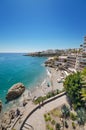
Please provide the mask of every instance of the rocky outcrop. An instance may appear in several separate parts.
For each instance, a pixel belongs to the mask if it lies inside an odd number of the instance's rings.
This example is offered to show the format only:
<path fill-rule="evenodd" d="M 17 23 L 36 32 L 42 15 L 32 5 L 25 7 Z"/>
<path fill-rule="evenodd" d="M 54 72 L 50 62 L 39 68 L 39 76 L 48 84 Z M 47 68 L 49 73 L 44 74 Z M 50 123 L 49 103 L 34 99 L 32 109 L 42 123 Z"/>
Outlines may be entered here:
<path fill-rule="evenodd" d="M 15 112 L 16 114 L 16 110 L 14 109 L 11 110 L 4 113 L 3 114 L 1 117 L 0 124 L 0 130 L 6 130 L 10 129 L 11 130 L 10 126 L 11 128 L 11 121 L 15 119 L 16 119 Z"/>
<path fill-rule="evenodd" d="M 49 49 L 49 50 L 37 52 L 34 52 L 25 54 L 25 56 L 32 56 L 43 57 L 41 56 L 47 57 L 59 55 L 63 54 L 62 53 L 62 51 L 57 49 L 55 50 Z"/>
<path fill-rule="evenodd" d="M 18 84 L 15 84 L 9 89 L 7 94 L 6 97 L 7 101 L 10 101 L 15 99 L 19 97 L 25 90 L 25 86 L 21 83 L 16 83 Z"/>
<path fill-rule="evenodd" d="M 46 61 L 45 62 L 45 66 L 48 67 L 53 67 L 53 69 L 55 65 L 54 64 L 54 59 L 50 59 Z"/>
<path fill-rule="evenodd" d="M 0 99 L 0 113 L 2 109 L 2 101 Z"/>

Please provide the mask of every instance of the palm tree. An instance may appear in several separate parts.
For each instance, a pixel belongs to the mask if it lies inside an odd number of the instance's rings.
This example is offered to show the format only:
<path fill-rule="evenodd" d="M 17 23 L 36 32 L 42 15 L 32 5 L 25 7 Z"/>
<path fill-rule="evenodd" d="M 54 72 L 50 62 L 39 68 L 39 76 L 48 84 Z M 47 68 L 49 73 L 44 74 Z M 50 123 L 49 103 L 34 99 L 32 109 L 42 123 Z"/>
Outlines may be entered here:
<path fill-rule="evenodd" d="M 81 91 L 81 95 L 82 99 L 85 103 L 86 105 L 86 88 L 82 88 Z"/>
<path fill-rule="evenodd" d="M 86 105 L 86 66 L 81 73 L 82 83 L 82 88 L 80 94 L 81 92 L 81 96 L 83 102 L 84 101 Z"/>

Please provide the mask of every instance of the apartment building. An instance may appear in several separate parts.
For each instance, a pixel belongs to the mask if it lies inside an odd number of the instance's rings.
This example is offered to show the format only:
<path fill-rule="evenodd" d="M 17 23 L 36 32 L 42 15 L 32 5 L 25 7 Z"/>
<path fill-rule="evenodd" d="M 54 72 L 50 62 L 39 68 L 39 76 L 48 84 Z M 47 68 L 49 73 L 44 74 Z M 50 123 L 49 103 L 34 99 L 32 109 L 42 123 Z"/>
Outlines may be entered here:
<path fill-rule="evenodd" d="M 76 62 L 76 58 L 77 56 L 73 54 L 69 54 L 67 58 L 67 64 L 69 68 L 75 68 Z"/>
<path fill-rule="evenodd" d="M 86 68 L 86 35 L 84 38 L 84 43 L 81 45 L 82 49 L 81 47 L 82 51 L 81 54 L 72 54 L 68 55 L 67 60 L 67 64 L 68 68 L 73 68 L 79 71 L 83 69 L 85 66 Z"/>

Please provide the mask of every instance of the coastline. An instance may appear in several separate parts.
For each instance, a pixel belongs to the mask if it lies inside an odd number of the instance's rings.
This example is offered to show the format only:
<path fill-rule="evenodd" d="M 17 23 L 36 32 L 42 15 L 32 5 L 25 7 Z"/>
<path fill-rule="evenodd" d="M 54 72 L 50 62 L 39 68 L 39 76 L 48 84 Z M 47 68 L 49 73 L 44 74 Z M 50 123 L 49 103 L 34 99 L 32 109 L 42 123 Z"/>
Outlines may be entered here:
<path fill-rule="evenodd" d="M 28 97 L 28 100 L 32 100 L 35 96 L 36 98 L 40 96 L 45 96 L 48 92 L 52 91 L 52 89 L 51 84 L 49 88 L 47 85 L 49 85 L 47 84 L 51 82 L 51 75 L 53 75 L 52 79 L 53 81 L 53 87 L 54 85 L 53 90 L 54 90 L 58 88 L 60 90 L 62 90 L 62 86 L 60 89 L 60 87 L 62 84 L 58 86 L 58 83 L 55 83 L 58 81 L 56 81 L 58 76 L 60 73 L 58 72 L 55 73 L 54 71 L 56 71 L 54 68 L 46 67 L 45 66 L 46 70 L 46 76 L 44 77 L 43 78 L 37 85 L 36 83 L 36 86 L 28 88 L 26 88 L 25 92 L 17 99 L 14 100 L 9 102 L 8 105 L 8 106 L 4 111 L 4 108 L 2 112 L 5 112 L 11 109 L 12 109 L 13 106 L 17 106 L 16 107 L 20 104 L 21 106 L 21 101 L 22 103 L 24 99 L 25 101 Z M 56 74 L 58 73 L 58 75 Z"/>
<path fill-rule="evenodd" d="M 40 89 L 41 84 L 43 83 L 47 76 L 46 71 L 41 74 L 41 76 L 36 81 L 34 81 L 35 82 L 27 87 L 27 86 L 24 92 L 19 98 L 16 99 L 8 102 L 8 103 L 3 103 L 2 105 L 3 105 L 2 112 L 0 113 L 0 117 L 4 113 L 10 110 L 11 109 L 16 106 L 16 107 L 20 104 L 21 104 L 21 101 L 23 101 L 24 98 L 28 97 L 28 94 L 31 93 L 32 94 L 32 99 L 34 97 L 35 94 L 34 92 L 38 89 Z M 45 67 L 45 70 L 46 70 L 46 67 Z M 34 93 L 34 94 L 33 93 Z M 31 95 L 30 96 L 31 96 Z"/>
<path fill-rule="evenodd" d="M 0 80 L 1 78 L 0 83 L 0 100 L 2 100 L 4 106 L 6 99 L 5 101 L 5 97 L 9 88 L 15 84 L 19 82 L 23 83 L 26 87 L 26 88 L 33 87 L 34 87 L 36 82 L 39 82 L 41 75 L 42 74 L 45 72 L 45 68 L 42 64 L 45 62 L 46 58 L 29 57 L 29 56 L 27 57 L 23 56 L 20 52 L 19 54 L 14 53 L 10 54 L 8 53 L 3 54 L 1 52 L 0 57 Z"/>
<path fill-rule="evenodd" d="M 54 86 L 53 89 L 54 90 L 58 89 L 61 90 L 63 89 L 63 85 L 64 84 L 60 83 L 61 84 L 57 83 L 57 77 L 58 79 L 60 75 L 60 71 L 56 71 L 55 68 L 46 67 L 47 76 L 44 78 L 42 82 L 39 82 L 41 83 L 37 86 L 34 87 L 36 88 L 26 89 L 25 91 L 19 99 L 20 100 L 16 100 L 19 102 L 15 102 L 17 101 L 15 100 L 11 102 L 11 107 L 6 110 L 8 111 L 3 112 L 3 116 L 4 114 L 3 119 L 4 117 L 3 121 L 5 118 L 8 118 L 9 120 L 9 116 L 7 117 L 4 116 L 9 115 L 10 112 L 12 111 L 16 112 L 17 109 L 19 109 L 21 113 L 23 113 L 24 116 L 26 112 L 26 109 L 25 109 L 28 103 L 29 105 L 30 103 L 30 108 L 33 100 L 33 99 L 41 96 L 45 96 L 48 92 L 52 91 L 52 88 L 50 84 L 49 88 L 47 84 L 51 82 L 51 76 L 49 75 L 54 75 L 52 76 L 53 86 Z M 24 105 L 25 102 L 25 107 Z"/>

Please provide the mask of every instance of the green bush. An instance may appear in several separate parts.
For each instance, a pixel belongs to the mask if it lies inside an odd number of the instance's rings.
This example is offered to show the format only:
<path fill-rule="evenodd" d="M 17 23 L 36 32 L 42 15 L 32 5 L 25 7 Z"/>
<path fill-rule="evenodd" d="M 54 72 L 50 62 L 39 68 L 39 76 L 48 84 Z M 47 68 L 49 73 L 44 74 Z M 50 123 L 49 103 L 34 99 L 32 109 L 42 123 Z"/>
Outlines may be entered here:
<path fill-rule="evenodd" d="M 44 118 L 48 117 L 46 116 L 48 115 L 44 114 Z"/>
<path fill-rule="evenodd" d="M 56 93 L 57 94 L 61 93 L 60 92 L 57 88 Z"/>
<path fill-rule="evenodd" d="M 54 130 L 51 126 L 49 130 Z"/>
<path fill-rule="evenodd" d="M 46 122 L 49 121 L 51 121 L 51 117 L 50 114 L 44 114 L 44 118 Z"/>
<path fill-rule="evenodd" d="M 48 116 L 48 121 L 51 121 L 51 116 Z"/>
<path fill-rule="evenodd" d="M 61 107 L 61 111 L 63 115 L 63 117 L 65 117 L 66 118 L 70 116 L 70 111 L 68 107 L 69 106 L 64 105 Z"/>
<path fill-rule="evenodd" d="M 47 97 L 45 95 L 43 98 L 42 96 L 43 101 L 47 99 Z"/>
<path fill-rule="evenodd" d="M 60 127 L 61 129 L 60 123 L 56 123 L 56 127 L 55 125 L 56 129 L 56 130 L 60 130 Z"/>
<path fill-rule="evenodd" d="M 52 120 L 51 123 L 53 125 L 55 125 L 56 121 L 55 123 L 55 120 Z"/>
<path fill-rule="evenodd" d="M 81 108 L 77 110 L 77 118 L 79 125 L 84 125 L 86 122 L 86 110 L 82 108 Z"/>
<path fill-rule="evenodd" d="M 47 94 L 47 98 L 50 98 L 54 96 L 53 93 L 54 92 L 50 92 Z"/>
<path fill-rule="evenodd" d="M 56 117 L 58 117 L 56 116 L 61 117 L 61 111 L 58 109 L 53 109 L 51 112 L 52 116 Z"/>
<path fill-rule="evenodd" d="M 68 97 L 69 97 L 70 100 L 73 105 L 74 103 L 74 108 L 75 110 L 81 106 L 82 106 L 81 95 L 81 93 L 80 92 L 82 87 L 82 83 L 81 80 L 82 82 L 81 73 L 79 72 L 72 74 L 66 77 L 65 81 L 64 82 L 64 87 Z"/>
<path fill-rule="evenodd" d="M 49 123 L 48 125 L 47 123 L 46 128 L 49 129 L 50 127 Z"/>
<path fill-rule="evenodd" d="M 71 112 L 70 114 L 70 118 L 74 121 L 78 119 L 77 118 L 76 114 L 75 114 Z"/>
<path fill-rule="evenodd" d="M 74 122 L 72 122 L 72 126 L 74 130 L 76 127 Z"/>
<path fill-rule="evenodd" d="M 66 120 L 65 123 L 65 127 L 68 128 L 68 124 Z"/>
<path fill-rule="evenodd" d="M 49 130 L 53 130 L 53 128 L 48 124 L 47 123 L 46 128 Z"/>

